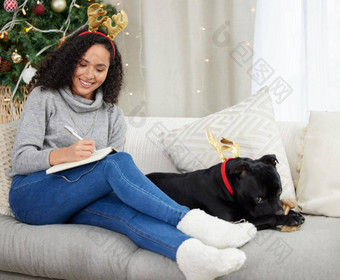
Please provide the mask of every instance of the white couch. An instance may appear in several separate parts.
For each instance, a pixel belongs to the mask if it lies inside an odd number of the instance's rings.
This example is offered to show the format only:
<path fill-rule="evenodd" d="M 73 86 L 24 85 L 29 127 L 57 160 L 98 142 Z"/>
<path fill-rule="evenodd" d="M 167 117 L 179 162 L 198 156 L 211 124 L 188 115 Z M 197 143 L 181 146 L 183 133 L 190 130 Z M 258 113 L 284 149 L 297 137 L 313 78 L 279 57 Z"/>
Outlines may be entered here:
<path fill-rule="evenodd" d="M 184 279 L 175 262 L 162 256 L 139 248 L 125 236 L 105 229 L 82 225 L 62 225 L 32 226 L 20 223 L 11 216 L 0 216 L 0 279 L 77 279 L 82 280 L 129 279 L 144 280 L 163 279 Z M 245 264 L 240 270 L 222 279 L 262 279 L 309 279 L 321 279 L 334 280 L 340 278 L 340 219 L 317 216 L 306 216 L 306 221 L 299 231 L 290 233 L 285 233 L 273 230 L 265 230 L 258 232 L 256 238 L 242 248 L 248 257 Z M 160 126 L 170 129 L 179 127 L 194 120 L 187 118 L 153 118 L 127 117 L 128 130 L 125 151 L 132 155 L 138 167 L 145 173 L 157 171 L 176 172 L 176 169 L 160 146 L 154 133 Z M 305 125 L 301 123 L 278 123 L 281 133 L 294 181 L 298 180 L 299 173 L 295 170 L 299 159 L 297 148 L 302 144 L 301 131 Z"/>

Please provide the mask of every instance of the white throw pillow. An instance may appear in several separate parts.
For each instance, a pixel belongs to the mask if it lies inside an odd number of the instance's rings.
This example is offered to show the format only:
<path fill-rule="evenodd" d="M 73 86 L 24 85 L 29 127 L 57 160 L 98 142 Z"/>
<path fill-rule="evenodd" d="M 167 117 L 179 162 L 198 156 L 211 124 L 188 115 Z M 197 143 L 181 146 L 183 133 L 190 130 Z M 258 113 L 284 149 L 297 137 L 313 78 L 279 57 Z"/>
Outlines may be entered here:
<path fill-rule="evenodd" d="M 297 188 L 297 196 L 298 204 L 303 213 L 336 217 L 340 217 L 340 177 L 339 173 L 340 163 L 340 112 L 311 112 L 306 134 L 299 182 Z"/>
<path fill-rule="evenodd" d="M 288 162 L 277 124 L 275 120 L 272 101 L 267 87 L 264 87 L 255 94 L 242 102 L 234 106 L 202 118 L 190 124 L 178 129 L 163 132 L 159 135 L 160 141 L 163 145 L 165 150 L 174 164 L 180 172 L 187 172 L 199 169 L 207 168 L 220 162 L 217 152 L 212 147 L 206 138 L 205 131 L 207 126 L 218 139 L 224 137 L 234 141 L 240 145 L 240 156 L 257 159 L 266 154 L 275 154 L 279 162 L 277 169 L 280 175 L 283 189 L 281 198 L 296 202 L 295 191 Z"/>
<path fill-rule="evenodd" d="M 11 184 L 12 179 L 5 175 L 5 172 L 11 168 L 11 155 L 17 130 L 17 127 L 13 126 L 6 124 L 8 125 L 0 125 L 0 214 L 5 215 L 9 215 L 13 216 L 8 200 L 9 191 Z"/>

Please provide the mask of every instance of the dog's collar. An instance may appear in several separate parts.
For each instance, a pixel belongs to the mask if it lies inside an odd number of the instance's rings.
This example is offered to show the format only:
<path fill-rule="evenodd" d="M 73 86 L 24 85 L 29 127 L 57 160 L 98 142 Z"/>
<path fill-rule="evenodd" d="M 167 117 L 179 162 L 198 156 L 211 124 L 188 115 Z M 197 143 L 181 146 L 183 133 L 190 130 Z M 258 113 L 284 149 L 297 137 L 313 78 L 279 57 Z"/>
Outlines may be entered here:
<path fill-rule="evenodd" d="M 223 162 L 221 166 L 221 173 L 223 181 L 227 189 L 232 196 L 233 196 L 233 190 L 228 180 L 226 173 L 226 164 L 228 161 L 229 160 L 233 158 L 226 158 Z"/>

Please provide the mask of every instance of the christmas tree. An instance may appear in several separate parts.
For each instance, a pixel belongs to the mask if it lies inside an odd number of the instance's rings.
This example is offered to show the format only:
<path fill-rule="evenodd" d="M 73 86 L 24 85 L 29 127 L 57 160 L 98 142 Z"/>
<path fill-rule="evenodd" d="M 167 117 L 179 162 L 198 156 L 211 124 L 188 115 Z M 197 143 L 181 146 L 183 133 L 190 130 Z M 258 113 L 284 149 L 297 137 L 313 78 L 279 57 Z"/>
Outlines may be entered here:
<path fill-rule="evenodd" d="M 56 0 L 46 1 L 27 0 L 23 1 L 15 0 L 5 0 L 0 8 L 0 85 L 5 86 L 10 86 L 13 90 L 16 86 L 25 83 L 19 78 L 23 71 L 30 63 L 32 67 L 36 67 L 40 60 L 44 58 L 55 46 L 60 45 L 66 36 L 83 25 L 87 23 L 87 9 L 90 4 L 95 3 L 102 3 L 102 1 L 80 0 Z M 103 5 L 110 15 L 117 13 L 115 9 L 112 5 Z"/>

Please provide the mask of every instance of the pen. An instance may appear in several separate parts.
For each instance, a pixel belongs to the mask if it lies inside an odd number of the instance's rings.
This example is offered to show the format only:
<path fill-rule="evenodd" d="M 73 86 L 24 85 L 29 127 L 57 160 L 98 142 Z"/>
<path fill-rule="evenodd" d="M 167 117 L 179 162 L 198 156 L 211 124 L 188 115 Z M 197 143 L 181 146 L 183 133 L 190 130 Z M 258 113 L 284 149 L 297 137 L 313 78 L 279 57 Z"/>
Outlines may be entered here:
<path fill-rule="evenodd" d="M 75 130 L 71 127 L 67 125 L 64 125 L 64 128 L 67 130 L 78 139 L 81 140 L 83 140 L 83 138 L 79 136 Z"/>
<path fill-rule="evenodd" d="M 78 139 L 81 140 L 82 140 L 84 139 L 80 136 L 78 134 L 73 128 L 67 125 L 64 125 L 64 128 L 67 130 Z M 95 153 L 96 151 L 96 147 L 94 151 Z"/>

